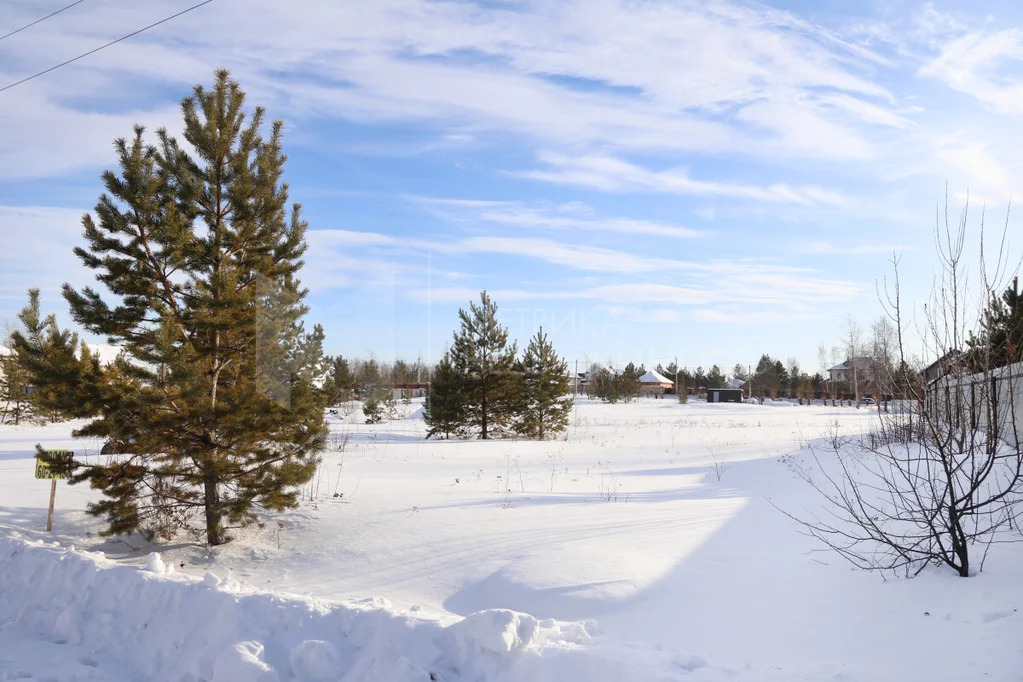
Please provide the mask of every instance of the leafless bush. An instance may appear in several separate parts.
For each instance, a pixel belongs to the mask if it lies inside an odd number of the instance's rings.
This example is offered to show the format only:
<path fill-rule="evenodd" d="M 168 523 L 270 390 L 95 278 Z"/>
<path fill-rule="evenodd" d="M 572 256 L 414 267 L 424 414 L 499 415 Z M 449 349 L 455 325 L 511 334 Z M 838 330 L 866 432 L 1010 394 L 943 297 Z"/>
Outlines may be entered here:
<path fill-rule="evenodd" d="M 610 462 L 606 461 L 598 461 L 598 488 L 600 497 L 603 501 L 610 502 L 617 502 L 618 500 L 621 484 L 610 468 Z"/>
<path fill-rule="evenodd" d="M 994 349 L 983 340 L 984 319 L 978 325 L 970 311 L 971 300 L 981 312 L 1007 272 L 1004 237 L 991 272 L 983 254 L 983 218 L 981 222 L 980 291 L 968 296 L 967 273 L 962 261 L 966 239 L 967 212 L 952 227 L 946 213 L 943 227 L 940 222 L 935 235 L 940 266 L 932 298 L 925 311 L 927 348 L 938 359 L 939 376 L 922 388 L 908 370 L 903 346 L 901 306 L 898 287 L 898 259 L 893 259 L 894 293 L 884 299 L 897 328 L 900 382 L 910 400 L 921 408 L 879 414 L 880 428 L 854 446 L 834 436 L 826 464 L 815 449 L 812 453 L 816 468 L 802 471 L 804 479 L 827 500 L 825 515 L 799 521 L 810 534 L 855 565 L 870 570 L 895 570 L 914 575 L 929 565 L 947 565 L 964 577 L 982 568 L 991 544 L 1006 540 L 999 532 L 1016 524 L 1023 483 L 1023 452 L 1020 447 L 1015 400 L 1023 381 L 1019 365 L 1000 366 L 992 361 Z"/>
<path fill-rule="evenodd" d="M 345 452 L 349 443 L 351 434 L 347 431 L 344 432 L 336 433 L 331 433 L 328 438 L 328 448 L 333 451 L 343 453 Z"/>

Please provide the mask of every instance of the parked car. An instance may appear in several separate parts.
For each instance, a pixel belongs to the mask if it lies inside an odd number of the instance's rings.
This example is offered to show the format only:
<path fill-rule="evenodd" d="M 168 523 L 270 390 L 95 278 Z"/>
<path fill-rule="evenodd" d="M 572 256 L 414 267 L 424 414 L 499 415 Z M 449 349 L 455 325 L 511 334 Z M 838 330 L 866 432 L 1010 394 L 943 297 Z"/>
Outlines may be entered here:
<path fill-rule="evenodd" d="M 859 403 L 864 406 L 874 406 L 878 403 L 873 399 L 868 397 L 869 398 L 862 398 Z"/>

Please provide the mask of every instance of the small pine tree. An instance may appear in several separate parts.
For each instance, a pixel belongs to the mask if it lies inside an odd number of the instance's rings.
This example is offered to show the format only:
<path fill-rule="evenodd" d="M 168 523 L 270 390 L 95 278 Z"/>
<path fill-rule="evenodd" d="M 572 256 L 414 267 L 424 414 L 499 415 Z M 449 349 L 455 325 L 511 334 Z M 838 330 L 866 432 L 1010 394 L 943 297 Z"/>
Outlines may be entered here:
<path fill-rule="evenodd" d="M 29 391 L 30 381 L 29 372 L 16 353 L 11 348 L 14 342 L 9 342 L 5 348 L 0 351 L 5 353 L 0 356 L 0 423 L 12 423 L 16 425 L 31 415 L 30 396 Z"/>
<path fill-rule="evenodd" d="M 77 334 L 59 328 L 54 315 L 43 316 L 40 310 L 38 289 L 30 289 L 29 304 L 17 315 L 22 327 L 11 334 L 11 344 L 15 357 L 12 364 L 26 375 L 20 378 L 33 386 L 30 397 L 31 409 L 36 416 L 55 420 L 90 416 L 94 413 L 98 400 L 97 385 L 101 371 L 99 362 L 86 345 L 80 343 Z M 27 385 L 22 385 L 21 390 L 27 392 Z"/>
<path fill-rule="evenodd" d="M 680 377 L 678 381 L 678 399 L 681 404 L 688 404 L 688 390 L 685 379 Z"/>
<path fill-rule="evenodd" d="M 384 408 L 382 404 L 381 387 L 381 371 L 375 360 L 370 360 L 362 365 L 362 369 L 359 373 L 359 396 L 362 400 L 362 412 L 367 424 L 380 423 L 384 418 Z"/>
<path fill-rule="evenodd" d="M 591 373 L 591 383 L 590 394 L 606 403 L 614 404 L 624 399 L 623 390 L 623 384 L 620 374 L 606 368 L 596 368 Z"/>
<path fill-rule="evenodd" d="M 568 395 L 571 385 L 567 363 L 559 357 L 541 328 L 531 340 L 519 365 L 520 391 L 518 402 L 516 431 L 524 435 L 542 440 L 564 431 L 567 427 L 573 399 Z"/>
<path fill-rule="evenodd" d="M 349 402 L 354 399 L 357 382 L 347 359 L 339 355 L 331 360 L 331 368 L 330 373 L 333 391 L 329 399 L 331 404 L 336 404 Z"/>
<path fill-rule="evenodd" d="M 507 426 L 513 415 L 515 394 L 514 368 L 516 349 L 515 343 L 508 347 L 508 330 L 499 325 L 496 318 L 497 306 L 483 290 L 479 306 L 471 301 L 469 311 L 459 310 L 461 329 L 454 334 L 454 342 L 450 352 L 452 362 L 461 379 L 468 426 L 477 429 L 481 439 L 487 439 Z"/>
<path fill-rule="evenodd" d="M 446 439 L 458 434 L 467 426 L 467 416 L 465 406 L 465 397 L 462 391 L 462 378 L 454 368 L 449 354 L 445 354 L 436 369 L 426 397 L 423 414 L 424 420 L 428 428 L 426 438 L 442 434 Z"/>
<path fill-rule="evenodd" d="M 396 418 L 397 414 L 396 406 L 389 380 L 385 377 L 380 364 L 371 359 L 362 365 L 360 369 L 359 394 L 363 402 L 363 410 L 366 417 L 366 423 L 379 423 L 385 418 L 392 419 Z"/>
<path fill-rule="evenodd" d="M 639 380 L 643 373 L 642 368 L 638 368 L 630 361 L 626 366 L 623 372 L 615 378 L 619 386 L 618 393 L 621 399 L 627 402 L 636 398 L 640 392 L 640 384 Z"/>

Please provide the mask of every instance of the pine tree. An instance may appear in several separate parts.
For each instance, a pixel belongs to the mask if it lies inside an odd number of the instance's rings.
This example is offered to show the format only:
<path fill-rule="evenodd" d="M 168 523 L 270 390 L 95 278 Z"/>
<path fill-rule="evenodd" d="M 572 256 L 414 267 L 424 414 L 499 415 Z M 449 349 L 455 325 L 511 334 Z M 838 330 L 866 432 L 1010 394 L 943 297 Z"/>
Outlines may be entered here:
<path fill-rule="evenodd" d="M 622 400 L 626 402 L 631 401 L 639 395 L 640 391 L 640 378 L 644 372 L 642 368 L 637 368 L 631 361 L 626 366 L 623 372 L 615 378 L 619 385 L 618 392 Z"/>
<path fill-rule="evenodd" d="M 508 331 L 497 323 L 496 316 L 497 306 L 483 290 L 480 305 L 471 302 L 469 311 L 459 310 L 461 329 L 455 334 L 451 354 L 452 363 L 462 379 L 468 426 L 478 430 L 481 439 L 487 439 L 507 426 L 513 414 L 515 389 L 513 373 L 516 351 L 515 343 L 508 347 Z"/>
<path fill-rule="evenodd" d="M 99 362 L 86 345 L 79 342 L 77 334 L 59 328 L 54 315 L 43 316 L 40 310 L 38 289 L 29 289 L 29 303 L 17 315 L 22 327 L 11 334 L 11 345 L 16 358 L 12 362 L 25 376 L 21 379 L 32 386 L 30 398 L 31 408 L 35 415 L 53 420 L 90 416 L 94 414 L 100 400 L 97 385 L 101 372 Z M 21 388 L 27 392 L 27 385 Z"/>
<path fill-rule="evenodd" d="M 748 372 L 747 367 L 740 363 L 736 363 L 732 370 L 732 378 L 740 380 L 745 382 L 748 378 Z"/>
<path fill-rule="evenodd" d="M 442 434 L 446 438 L 459 434 L 467 426 L 467 417 L 463 392 L 462 379 L 453 365 L 449 354 L 445 354 L 437 366 L 426 397 L 423 416 L 428 429 L 426 438 Z"/>
<path fill-rule="evenodd" d="M 413 378 L 415 375 L 414 369 L 408 363 L 403 360 L 399 359 L 394 364 L 392 371 L 392 380 L 395 385 L 402 385 L 401 394 L 403 402 L 405 405 L 411 404 L 412 392 L 406 385 L 413 383 Z"/>
<path fill-rule="evenodd" d="M 360 394 L 363 404 L 363 411 L 367 425 L 382 422 L 385 409 L 386 396 L 384 395 L 385 389 L 377 362 L 371 359 L 363 365 L 360 376 L 359 387 Z M 387 389 L 388 395 L 391 390 Z"/>
<path fill-rule="evenodd" d="M 726 384 L 726 379 L 722 371 L 719 366 L 715 364 L 711 368 L 706 377 L 709 388 L 717 388 L 722 387 Z"/>
<path fill-rule="evenodd" d="M 564 431 L 567 427 L 573 399 L 568 396 L 571 385 L 567 363 L 558 356 L 541 328 L 531 340 L 519 365 L 520 387 L 521 394 L 518 402 L 516 431 L 524 435 L 542 440 Z"/>
<path fill-rule="evenodd" d="M 339 355 L 331 360 L 331 368 L 330 370 L 333 388 L 333 391 L 330 397 L 330 404 L 336 404 L 353 400 L 357 382 L 347 359 Z"/>
<path fill-rule="evenodd" d="M 31 415 L 30 396 L 29 392 L 30 380 L 28 370 L 20 360 L 18 354 L 10 349 L 14 342 L 9 342 L 0 352 L 4 352 L 0 357 L 0 423 L 12 423 L 16 425 Z"/>
<path fill-rule="evenodd" d="M 994 294 L 981 314 L 978 333 L 971 333 L 967 341 L 966 363 L 971 369 L 980 372 L 985 367 L 999 367 L 1008 365 L 1023 359 L 1023 293 L 1019 289 L 1018 277 L 1014 277 L 1011 285 L 1004 290 L 1000 297 Z"/>
<path fill-rule="evenodd" d="M 686 379 L 680 376 L 678 383 L 678 399 L 681 404 L 688 404 L 688 389 Z"/>
<path fill-rule="evenodd" d="M 109 534 L 164 531 L 199 516 L 208 545 L 227 542 L 226 527 L 251 523 L 259 510 L 283 510 L 297 505 L 298 486 L 312 479 L 326 435 L 323 396 L 314 388 L 316 341 L 301 330 L 305 292 L 297 278 L 304 254 L 306 225 L 298 205 L 288 206 L 288 186 L 283 181 L 282 122 L 274 122 L 266 138 L 261 107 L 249 117 L 243 111 L 245 95 L 225 71 L 218 71 L 212 90 L 198 86 L 182 104 L 184 145 L 160 129 L 158 146 L 146 145 L 139 125 L 132 139 L 115 141 L 120 169 L 102 174 L 106 190 L 96 207 L 97 223 L 88 214 L 82 219 L 87 246 L 74 251 L 112 295 L 106 300 L 93 289 L 63 288 L 74 319 L 95 334 L 108 337 L 123 349 L 115 368 L 104 377 L 104 401 L 97 419 L 75 434 L 105 437 L 128 443 L 131 454 L 110 463 L 81 465 L 70 482 L 88 481 L 106 495 L 88 511 L 107 517 Z"/>
<path fill-rule="evenodd" d="M 614 403 L 618 401 L 618 396 L 616 390 L 616 386 L 613 382 L 614 375 L 606 368 L 598 367 L 593 367 L 590 372 L 590 380 L 589 393 L 590 395 L 607 403 Z"/>

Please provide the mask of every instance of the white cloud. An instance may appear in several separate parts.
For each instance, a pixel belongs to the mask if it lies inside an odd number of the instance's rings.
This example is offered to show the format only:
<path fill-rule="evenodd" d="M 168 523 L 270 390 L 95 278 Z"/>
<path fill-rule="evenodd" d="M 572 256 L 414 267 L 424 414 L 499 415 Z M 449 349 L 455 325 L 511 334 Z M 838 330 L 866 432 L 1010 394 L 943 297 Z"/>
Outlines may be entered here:
<path fill-rule="evenodd" d="M 1012 28 L 990 33 L 982 31 L 969 32 L 946 43 L 937 57 L 920 69 L 921 74 L 941 79 L 950 87 L 973 97 L 996 112 L 1007 114 L 1018 114 L 1023 112 L 1023 81 L 1010 75 L 1017 70 L 1023 58 L 1023 29 Z"/>
<path fill-rule="evenodd" d="M 596 232 L 692 239 L 707 236 L 707 232 L 679 225 L 650 220 L 620 217 L 605 217 L 598 215 L 594 209 L 580 202 L 528 204 L 516 201 L 488 201 L 423 197 L 409 197 L 410 200 L 435 212 L 438 216 L 456 223 L 474 225 L 485 223 L 500 227 L 509 226 L 538 231 L 571 231 L 577 234 L 590 234 Z"/>
<path fill-rule="evenodd" d="M 986 144 L 979 142 L 953 142 L 946 145 L 941 145 L 933 152 L 933 156 L 937 161 L 950 169 L 950 176 L 953 172 L 958 180 L 965 180 L 966 186 L 990 193 L 1001 194 L 1003 198 L 1011 194 L 1011 183 L 1008 172 L 993 155 Z"/>
<path fill-rule="evenodd" d="M 391 0 L 369 3 L 305 2 L 300 12 L 279 3 L 224 0 L 4 94 L 9 124 L 31 127 L 35 107 L 20 104 L 40 97 L 61 116 L 71 141 L 62 157 L 33 159 L 9 138 L 7 153 L 33 161 L 31 175 L 59 173 L 96 162 L 95 149 L 83 137 L 107 145 L 112 131 L 75 118 L 90 113 L 152 122 L 173 106 L 191 82 L 208 81 L 211 65 L 230 66 L 254 100 L 268 104 L 273 115 L 297 118 L 347 119 L 373 123 L 415 121 L 434 128 L 445 146 L 492 133 L 522 135 L 546 147 L 601 147 L 620 150 L 723 152 L 761 157 L 867 158 L 873 151 L 862 126 L 905 126 L 904 120 L 888 110 L 895 98 L 870 75 L 883 59 L 816 26 L 778 10 L 721 2 L 713 4 L 584 0 L 489 7 L 466 2 Z M 76 22 L 44 22 L 27 38 L 20 34 L 0 45 L 1 69 L 12 80 L 52 62 L 55 54 L 78 53 L 180 8 L 168 0 L 123 7 L 98 5 L 76 15 Z M 175 93 L 149 113 L 128 105 L 136 89 L 152 95 L 170 83 Z M 815 144 L 820 136 L 834 134 L 833 144 Z"/>
<path fill-rule="evenodd" d="M 517 176 L 540 181 L 572 185 L 608 191 L 637 191 L 699 196 L 728 197 L 775 203 L 844 205 L 849 201 L 839 193 L 814 186 L 793 186 L 781 183 L 764 186 L 692 179 L 686 169 L 651 170 L 613 157 L 596 155 L 573 157 L 546 151 L 539 156 L 549 169 L 515 172 Z"/>
<path fill-rule="evenodd" d="M 870 255 L 900 253 L 913 250 L 913 247 L 900 244 L 877 244 L 873 243 L 859 244 L 836 244 L 832 242 L 823 240 L 815 240 L 808 242 L 803 242 L 795 245 L 794 250 L 800 253 L 828 256 Z"/>

